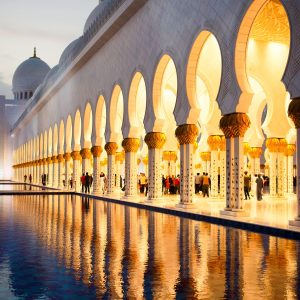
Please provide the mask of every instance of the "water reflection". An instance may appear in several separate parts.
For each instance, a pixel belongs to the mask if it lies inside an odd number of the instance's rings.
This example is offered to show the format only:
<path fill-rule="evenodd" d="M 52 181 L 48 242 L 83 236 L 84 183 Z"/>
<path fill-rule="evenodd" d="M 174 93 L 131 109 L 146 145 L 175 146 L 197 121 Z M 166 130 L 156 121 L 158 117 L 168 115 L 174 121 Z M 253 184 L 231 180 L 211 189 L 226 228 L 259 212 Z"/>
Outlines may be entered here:
<path fill-rule="evenodd" d="M 98 298 L 123 299 L 154 299 L 197 298 L 202 299 L 277 298 L 279 294 L 281 298 L 298 299 L 299 279 L 300 246 L 298 242 L 248 232 L 175 217 L 93 200 L 83 197 L 53 195 L 49 196 L 17 196 L 10 198 L 0 198 L 0 251 L 0 261 L 6 255 L 10 255 L 10 266 L 14 263 L 10 248 L 2 249 L 9 239 L 8 233 L 19 229 L 20 225 L 24 230 L 22 246 L 18 248 L 18 255 L 22 255 L 25 262 L 30 263 L 33 253 L 30 249 L 41 243 L 40 251 L 47 251 L 39 260 L 39 279 L 35 285 L 40 294 L 48 296 L 49 286 L 56 280 L 60 285 L 60 277 L 54 274 L 66 277 L 62 286 L 67 285 L 67 296 L 75 300 L 80 283 L 86 293 Z M 50 268 L 55 276 L 49 277 Z M 61 287 L 56 290 L 58 298 Z M 4 282 L 0 271 L 0 282 Z M 9 228 L 6 232 L 1 227 Z M 10 272 L 15 272 L 12 266 Z M 12 286 L 20 284 L 15 282 Z"/>

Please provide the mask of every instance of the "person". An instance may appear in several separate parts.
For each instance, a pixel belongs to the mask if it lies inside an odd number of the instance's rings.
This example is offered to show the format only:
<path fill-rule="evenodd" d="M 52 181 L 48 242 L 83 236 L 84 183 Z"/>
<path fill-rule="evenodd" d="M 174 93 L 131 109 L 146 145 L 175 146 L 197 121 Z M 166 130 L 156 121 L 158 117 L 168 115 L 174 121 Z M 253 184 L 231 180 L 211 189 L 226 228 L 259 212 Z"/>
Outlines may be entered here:
<path fill-rule="evenodd" d="M 166 181 L 164 180 L 166 180 L 163 174 L 162 177 L 162 192 L 164 195 L 166 186 Z"/>
<path fill-rule="evenodd" d="M 31 185 L 32 181 L 32 175 L 30 173 L 29 178 L 29 182 Z"/>
<path fill-rule="evenodd" d="M 27 179 L 27 175 L 25 173 L 24 177 L 24 181 L 26 184 Z"/>
<path fill-rule="evenodd" d="M 104 180 L 105 176 L 103 172 L 101 172 L 100 175 L 100 190 L 102 193 L 103 194 L 104 194 L 105 188 Z"/>
<path fill-rule="evenodd" d="M 144 193 L 146 181 L 146 177 L 144 173 L 142 173 L 141 172 L 139 181 L 140 187 L 140 193 Z"/>
<path fill-rule="evenodd" d="M 195 176 L 195 194 L 199 193 L 200 191 L 201 178 L 200 173 L 196 173 L 198 174 Z"/>
<path fill-rule="evenodd" d="M 42 177 L 42 185 L 45 186 L 46 186 L 46 182 L 47 178 L 46 174 L 43 174 Z"/>
<path fill-rule="evenodd" d="M 169 176 L 166 176 L 165 183 L 165 194 L 168 194 L 169 193 L 170 185 Z"/>
<path fill-rule="evenodd" d="M 258 174 L 258 176 L 256 180 L 256 190 L 257 200 L 260 201 L 262 200 L 262 193 L 263 185 L 263 181 L 260 174 Z"/>
<path fill-rule="evenodd" d="M 145 184 L 145 195 L 147 198 L 148 192 L 148 180 L 146 177 Z"/>
<path fill-rule="evenodd" d="M 81 180 L 82 192 L 83 194 L 85 186 L 85 181 L 86 179 L 84 173 L 83 173 L 80 179 Z"/>
<path fill-rule="evenodd" d="M 88 173 L 89 172 L 86 172 L 85 179 L 85 193 L 90 193 L 90 177 Z"/>
<path fill-rule="evenodd" d="M 202 179 L 203 181 L 202 186 L 203 196 L 204 198 L 206 194 L 208 198 L 209 196 L 209 190 L 210 180 L 208 176 L 208 173 L 203 173 L 203 179 Z"/>
<path fill-rule="evenodd" d="M 247 174 L 249 173 L 246 170 L 244 173 L 244 190 L 245 200 L 249 199 L 250 201 L 250 194 L 249 194 L 251 183 L 251 176 Z"/>
<path fill-rule="evenodd" d="M 74 188 L 73 187 L 73 178 L 71 176 L 69 181 L 70 185 L 70 189 Z"/>

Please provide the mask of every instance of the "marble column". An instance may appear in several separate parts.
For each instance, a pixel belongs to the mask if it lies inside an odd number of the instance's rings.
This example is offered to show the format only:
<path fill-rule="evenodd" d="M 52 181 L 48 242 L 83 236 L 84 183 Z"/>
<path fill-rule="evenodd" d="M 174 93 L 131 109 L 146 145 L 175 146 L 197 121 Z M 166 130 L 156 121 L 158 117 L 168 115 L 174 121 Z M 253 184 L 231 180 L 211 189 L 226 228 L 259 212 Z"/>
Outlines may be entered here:
<path fill-rule="evenodd" d="M 207 151 L 206 152 L 202 152 L 201 151 L 200 156 L 202 160 L 202 162 L 203 172 L 208 173 L 209 176 L 211 176 L 210 171 L 211 153 Z"/>
<path fill-rule="evenodd" d="M 261 173 L 260 172 L 260 159 L 262 152 L 262 148 L 260 147 L 250 147 L 249 151 L 248 152 L 251 159 L 251 188 L 254 192 L 256 189 L 255 184 L 256 186 L 256 177 L 253 175 Z M 255 197 L 257 196 L 255 195 L 254 195 Z"/>
<path fill-rule="evenodd" d="M 293 161 L 294 155 L 296 151 L 296 146 L 293 144 L 288 144 L 287 147 L 286 151 L 287 165 L 287 193 L 290 195 L 294 194 L 293 179 L 293 173 L 294 175 L 293 166 Z"/>
<path fill-rule="evenodd" d="M 136 154 L 140 146 L 140 140 L 137 138 L 125 138 L 122 142 L 122 147 L 124 148 L 125 154 L 125 197 L 128 198 L 135 198 L 136 200 L 137 194 L 137 154 Z"/>
<path fill-rule="evenodd" d="M 101 174 L 100 165 L 100 157 L 103 150 L 101 146 L 96 146 L 96 145 L 92 147 L 91 150 L 93 157 L 93 193 L 94 195 L 98 195 L 102 192 L 100 188 L 100 172 Z"/>
<path fill-rule="evenodd" d="M 107 194 L 110 195 L 114 193 L 115 191 L 115 156 L 118 146 L 116 142 L 109 142 L 105 144 L 105 149 L 107 153 Z"/>
<path fill-rule="evenodd" d="M 47 186 L 52 187 L 53 185 L 53 166 L 52 157 L 48 157 L 47 159 L 48 175 L 48 181 Z"/>
<path fill-rule="evenodd" d="M 91 160 L 92 156 L 90 148 L 83 148 L 82 150 L 81 148 L 80 154 L 82 158 L 82 173 L 86 174 L 87 172 L 90 173 L 91 166 Z M 88 174 L 90 175 L 92 174 Z"/>
<path fill-rule="evenodd" d="M 278 195 L 279 197 L 283 197 L 284 195 L 284 181 L 287 180 L 287 179 L 284 166 L 284 153 L 286 149 L 287 145 L 287 143 L 285 139 L 284 138 L 280 138 L 279 140 L 278 157 L 277 155 L 278 161 L 278 174 L 277 172 L 278 180 Z"/>
<path fill-rule="evenodd" d="M 220 196 L 221 198 L 225 198 L 226 192 L 226 141 L 225 136 L 221 136 L 220 151 Z"/>
<path fill-rule="evenodd" d="M 121 185 L 120 179 L 121 171 L 121 166 L 125 157 L 124 151 L 120 152 L 116 152 L 115 164 L 116 180 L 116 191 L 120 191 Z"/>
<path fill-rule="evenodd" d="M 44 170 L 43 159 L 40 159 L 39 162 L 39 184 L 42 185 L 42 175 L 44 174 Z"/>
<path fill-rule="evenodd" d="M 300 98 L 296 98 L 291 101 L 288 108 L 288 115 L 293 121 L 295 125 L 296 129 L 296 166 L 297 178 L 296 180 L 297 184 L 296 188 L 297 198 L 297 214 L 295 220 L 291 221 L 290 221 L 289 225 L 296 226 L 300 227 Z"/>
<path fill-rule="evenodd" d="M 71 172 L 70 171 L 70 160 L 72 156 L 71 157 L 71 153 L 67 152 L 63 155 L 63 157 L 65 161 L 65 187 L 66 189 L 70 189 L 71 188 L 70 185 Z"/>
<path fill-rule="evenodd" d="M 148 166 L 148 156 L 144 157 L 142 160 L 143 165 L 144 163 L 145 170 L 145 174 L 147 178 L 149 177 Z"/>
<path fill-rule="evenodd" d="M 273 197 L 277 197 L 278 195 L 277 190 L 278 192 L 278 187 L 277 183 L 278 177 L 278 171 L 277 158 L 279 150 L 279 139 L 277 138 L 267 138 L 266 143 L 266 145 L 267 149 L 268 147 L 270 160 L 269 161 L 269 178 L 270 196 Z"/>
<path fill-rule="evenodd" d="M 166 141 L 166 136 L 164 133 L 156 132 L 148 132 L 145 137 L 145 142 L 148 147 L 148 161 L 147 159 L 148 167 L 148 194 L 147 201 L 152 202 L 157 200 L 162 197 L 162 186 L 161 169 L 161 165 L 162 149 Z M 143 163 L 145 163 L 144 161 L 143 159 Z"/>
<path fill-rule="evenodd" d="M 81 188 L 80 183 L 81 172 L 80 167 L 81 158 L 80 151 L 73 151 L 71 154 L 73 161 L 73 185 L 75 192 L 80 192 Z"/>
<path fill-rule="evenodd" d="M 210 137 L 209 135 L 207 142 L 210 148 L 211 152 L 211 160 L 210 158 L 211 170 L 210 174 L 211 182 L 211 191 L 210 196 L 216 199 L 219 195 L 218 186 L 218 179 L 219 159 L 219 152 L 221 141 L 221 137 L 218 135 L 211 135 Z"/>
<path fill-rule="evenodd" d="M 53 169 L 53 181 L 52 185 L 54 188 L 58 188 L 58 160 L 56 155 L 54 155 L 53 157 L 52 155 Z"/>
<path fill-rule="evenodd" d="M 178 126 L 175 133 L 180 145 L 180 203 L 177 205 L 182 208 L 186 208 L 193 207 L 193 197 L 195 188 L 194 183 L 194 144 L 199 134 L 198 127 L 194 124 L 184 124 Z"/>
<path fill-rule="evenodd" d="M 63 189 L 64 187 L 63 183 L 65 171 L 65 164 L 63 154 L 59 154 L 57 157 L 58 163 L 58 188 Z M 68 183 L 65 180 L 66 184 Z"/>
<path fill-rule="evenodd" d="M 220 127 L 226 138 L 226 207 L 220 213 L 235 216 L 246 215 L 244 208 L 244 156 L 243 152 L 244 148 L 243 143 L 243 137 L 250 124 L 250 121 L 248 117 L 245 113 L 232 113 L 222 117 L 220 121 Z"/>

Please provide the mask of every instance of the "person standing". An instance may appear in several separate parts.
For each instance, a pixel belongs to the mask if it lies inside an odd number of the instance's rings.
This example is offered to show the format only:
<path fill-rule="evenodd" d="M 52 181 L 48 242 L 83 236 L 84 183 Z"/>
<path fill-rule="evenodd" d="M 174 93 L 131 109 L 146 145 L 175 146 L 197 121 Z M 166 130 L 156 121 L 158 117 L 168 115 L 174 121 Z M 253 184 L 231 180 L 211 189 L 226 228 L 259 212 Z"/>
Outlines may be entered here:
<path fill-rule="evenodd" d="M 195 176 L 195 194 L 199 193 L 200 191 L 201 178 L 200 173 L 196 173 L 198 174 Z"/>
<path fill-rule="evenodd" d="M 29 182 L 31 185 L 32 181 L 32 175 L 30 173 L 29 178 Z"/>
<path fill-rule="evenodd" d="M 83 173 L 80 179 L 81 180 L 82 192 L 83 193 L 84 193 L 85 185 L 85 177 L 84 173 Z"/>
<path fill-rule="evenodd" d="M 249 199 L 250 201 L 250 194 L 249 194 L 251 183 L 251 176 L 247 174 L 249 173 L 246 170 L 244 173 L 244 190 L 245 200 Z"/>
<path fill-rule="evenodd" d="M 202 180 L 203 180 L 202 185 L 203 196 L 204 198 L 206 194 L 208 198 L 209 196 L 209 190 L 210 180 L 208 176 L 208 173 L 204 173 Z"/>
<path fill-rule="evenodd" d="M 85 193 L 90 193 L 90 177 L 88 173 L 89 172 L 86 172 L 85 179 Z"/>
<path fill-rule="evenodd" d="M 24 177 L 24 181 L 26 184 L 27 179 L 27 175 L 25 173 Z"/>
<path fill-rule="evenodd" d="M 263 179 L 262 179 L 260 174 L 258 174 L 258 176 L 256 180 L 256 190 L 257 200 L 260 201 L 262 200 L 262 195 L 263 183 Z"/>

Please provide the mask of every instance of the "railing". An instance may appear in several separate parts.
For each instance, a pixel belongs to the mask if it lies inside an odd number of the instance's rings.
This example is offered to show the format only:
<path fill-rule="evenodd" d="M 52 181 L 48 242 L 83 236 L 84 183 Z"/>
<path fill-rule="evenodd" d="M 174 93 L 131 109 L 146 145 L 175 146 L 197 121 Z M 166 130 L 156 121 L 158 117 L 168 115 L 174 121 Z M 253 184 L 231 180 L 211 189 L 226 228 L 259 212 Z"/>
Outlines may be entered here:
<path fill-rule="evenodd" d="M 99 15 L 96 19 L 87 30 L 80 38 L 78 42 L 72 50 L 70 54 L 66 57 L 65 61 L 60 65 L 58 70 L 53 75 L 49 77 L 47 81 L 41 88 L 38 92 L 34 93 L 29 104 L 14 125 L 11 131 L 13 131 L 20 123 L 31 110 L 38 102 L 41 97 L 42 97 L 52 84 L 68 67 L 81 52 L 97 33 L 106 23 L 112 16 L 116 11 L 126 0 L 104 0 L 101 4 L 102 8 Z"/>

